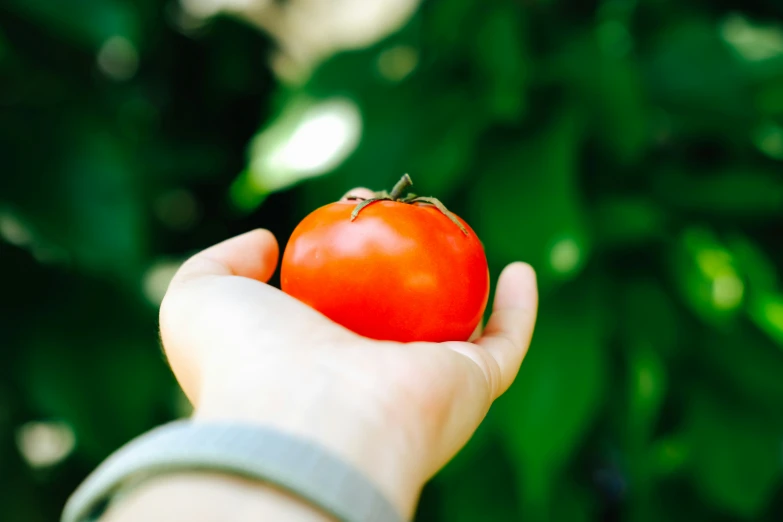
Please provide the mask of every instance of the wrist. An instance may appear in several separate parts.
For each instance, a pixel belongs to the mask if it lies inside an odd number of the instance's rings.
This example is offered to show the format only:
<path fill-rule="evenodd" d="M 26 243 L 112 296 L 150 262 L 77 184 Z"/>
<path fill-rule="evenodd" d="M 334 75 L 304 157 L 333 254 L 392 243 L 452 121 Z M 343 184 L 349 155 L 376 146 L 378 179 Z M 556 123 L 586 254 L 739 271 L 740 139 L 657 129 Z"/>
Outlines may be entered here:
<path fill-rule="evenodd" d="M 213 421 L 238 421 L 267 426 L 317 444 L 359 471 L 381 491 L 405 519 L 411 519 L 425 480 L 417 456 L 412 453 L 410 444 L 402 430 L 390 425 L 388 418 L 353 391 L 334 386 L 330 383 L 319 383 L 317 375 L 295 387 L 279 382 L 274 375 L 265 377 L 257 375 L 251 380 L 215 380 L 216 386 L 204 385 L 192 417 L 196 420 Z"/>
<path fill-rule="evenodd" d="M 166 520 L 186 520 L 190 522 L 221 520 L 230 520 L 236 522 L 246 522 L 257 520 L 331 522 L 332 518 L 309 506 L 304 505 L 286 491 L 267 484 L 254 483 L 242 478 L 209 473 L 188 472 L 168 474 L 155 477 L 142 483 L 119 502 L 112 503 L 102 519 L 106 522 L 134 522 L 140 520 L 150 522 Z"/>

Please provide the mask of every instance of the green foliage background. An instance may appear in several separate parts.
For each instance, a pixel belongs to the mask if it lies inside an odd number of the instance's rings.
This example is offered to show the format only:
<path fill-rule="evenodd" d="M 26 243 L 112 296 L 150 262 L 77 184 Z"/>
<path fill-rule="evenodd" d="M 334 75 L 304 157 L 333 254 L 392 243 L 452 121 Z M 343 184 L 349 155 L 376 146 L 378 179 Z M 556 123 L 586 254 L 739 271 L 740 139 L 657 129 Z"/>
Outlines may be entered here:
<path fill-rule="evenodd" d="M 0 376 L 0 521 L 55 521 L 67 495 L 96 464 L 129 438 L 182 413 L 181 399 L 159 351 L 151 273 L 203 247 L 255 226 L 271 228 L 283 243 L 303 215 L 357 185 L 388 189 L 403 172 L 411 172 L 419 194 L 434 194 L 471 223 L 484 241 L 494 278 L 504 264 L 521 258 L 538 268 L 542 294 L 540 324 L 517 383 L 497 404 L 471 444 L 426 488 L 417 519 L 423 521 L 773 521 L 783 520 L 783 295 L 779 280 L 783 237 L 783 5 L 775 0 L 447 0 L 425 2 L 404 29 L 365 50 L 336 55 L 299 88 L 278 83 L 267 64 L 273 42 L 243 22 L 220 17 L 187 36 L 173 27 L 170 4 L 153 0 L 7 1 L 0 8 Z M 363 116 L 362 142 L 354 153 L 330 174 L 266 195 L 246 184 L 249 142 L 298 99 L 320 100 L 339 95 L 355 101 Z M 31 469 L 19 454 L 17 428 L 36 419 L 64 421 L 75 430 L 76 449 L 51 468 Z M 96 66 L 96 52 L 107 39 L 120 34 L 138 50 L 139 70 L 125 82 L 106 78 Z M 417 65 L 407 77 L 391 79 L 378 72 L 379 55 L 392 49 L 412 51 Z"/>

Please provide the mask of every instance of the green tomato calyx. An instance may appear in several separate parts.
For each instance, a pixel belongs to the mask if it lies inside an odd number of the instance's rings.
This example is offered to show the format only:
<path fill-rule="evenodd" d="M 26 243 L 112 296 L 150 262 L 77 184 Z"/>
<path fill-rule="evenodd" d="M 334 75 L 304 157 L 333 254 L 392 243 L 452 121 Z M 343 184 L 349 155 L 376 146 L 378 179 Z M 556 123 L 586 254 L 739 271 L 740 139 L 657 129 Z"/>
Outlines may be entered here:
<path fill-rule="evenodd" d="M 351 221 L 355 220 L 363 209 L 372 204 L 379 201 L 391 201 L 408 204 L 415 204 L 419 203 L 432 205 L 459 227 L 464 234 L 468 236 L 468 231 L 455 215 L 446 208 L 438 199 L 430 197 L 421 197 L 414 194 L 410 193 L 403 197 L 402 195 L 408 187 L 413 185 L 411 177 L 406 173 L 402 177 L 395 185 L 391 192 L 382 191 L 376 192 L 372 198 L 364 198 L 349 194 L 342 198 L 349 201 L 359 201 L 351 214 Z"/>

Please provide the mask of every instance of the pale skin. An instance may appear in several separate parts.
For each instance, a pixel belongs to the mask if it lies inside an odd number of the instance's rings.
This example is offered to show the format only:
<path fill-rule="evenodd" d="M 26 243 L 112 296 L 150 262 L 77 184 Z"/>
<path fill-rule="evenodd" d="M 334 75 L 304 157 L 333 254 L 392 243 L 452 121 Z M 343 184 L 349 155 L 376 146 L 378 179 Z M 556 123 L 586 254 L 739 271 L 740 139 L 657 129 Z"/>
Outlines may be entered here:
<path fill-rule="evenodd" d="M 404 344 L 369 340 L 346 330 L 295 299 L 266 284 L 276 268 L 280 250 L 274 237 L 267 230 L 255 230 L 211 247 L 186 261 L 173 280 L 161 306 L 160 323 L 164 349 L 178 382 L 194 407 L 194 420 L 233 420 L 270 427 L 317 442 L 358 469 L 380 489 L 406 519 L 412 518 L 423 485 L 465 445 L 487 413 L 491 405 L 513 382 L 529 345 L 536 316 L 537 298 L 535 274 L 528 264 L 514 263 L 505 268 L 498 281 L 491 316 L 483 332 L 478 329 L 471 342 L 423 343 Z M 192 522 L 271 520 L 282 522 L 330 521 L 327 516 L 294 496 L 261 483 L 210 473 L 184 473 L 151 479 L 109 510 L 104 520 L 110 522 L 186 520 Z M 351 195 L 371 197 L 367 189 L 356 189 Z"/>

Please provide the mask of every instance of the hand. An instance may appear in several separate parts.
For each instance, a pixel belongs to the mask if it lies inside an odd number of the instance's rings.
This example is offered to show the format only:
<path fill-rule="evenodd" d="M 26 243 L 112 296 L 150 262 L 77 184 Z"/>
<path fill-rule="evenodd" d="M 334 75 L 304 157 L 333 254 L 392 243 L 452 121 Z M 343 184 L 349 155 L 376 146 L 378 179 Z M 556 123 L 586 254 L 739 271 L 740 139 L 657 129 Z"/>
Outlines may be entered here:
<path fill-rule="evenodd" d="M 319 443 L 355 466 L 378 485 L 404 516 L 411 517 L 423 484 L 463 447 L 485 416 L 492 402 L 512 384 L 528 347 L 536 315 L 537 295 L 534 271 L 522 262 L 509 265 L 499 278 L 492 315 L 484 332 L 475 342 L 419 343 L 402 344 L 365 339 L 334 323 L 301 302 L 266 284 L 276 267 L 280 249 L 269 231 L 256 230 L 215 245 L 186 261 L 173 280 L 161 306 L 161 334 L 166 355 L 180 385 L 193 404 L 195 419 L 243 420 L 267 425 Z"/>

